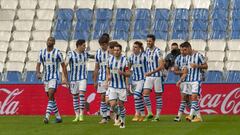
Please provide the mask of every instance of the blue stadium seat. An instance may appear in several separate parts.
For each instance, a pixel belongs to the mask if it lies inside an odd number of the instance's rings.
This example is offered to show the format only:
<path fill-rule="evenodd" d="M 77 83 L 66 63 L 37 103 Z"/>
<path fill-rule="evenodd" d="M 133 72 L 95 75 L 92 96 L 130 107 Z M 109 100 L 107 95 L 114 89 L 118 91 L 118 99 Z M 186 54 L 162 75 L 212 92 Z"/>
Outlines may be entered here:
<path fill-rule="evenodd" d="M 10 82 L 14 83 L 18 83 L 22 82 L 21 77 L 22 76 L 20 72 L 16 71 L 8 71 L 7 74 L 7 81 Z"/>
<path fill-rule="evenodd" d="M 192 37 L 191 35 L 192 39 L 198 39 L 207 40 L 208 38 L 208 32 L 206 31 L 201 31 L 195 30 L 197 31 L 192 31 Z"/>
<path fill-rule="evenodd" d="M 77 20 L 85 20 L 92 21 L 92 19 L 93 11 L 90 9 L 81 9 L 83 8 L 79 9 L 76 11 L 76 14 Z"/>
<path fill-rule="evenodd" d="M 232 0 L 233 9 L 240 9 L 240 0 Z"/>
<path fill-rule="evenodd" d="M 189 10 L 187 9 L 177 9 L 174 11 L 175 19 L 177 19 L 188 20 L 189 18 Z"/>
<path fill-rule="evenodd" d="M 166 31 L 153 31 L 154 36 L 155 34 L 156 39 L 168 40 L 168 32 Z"/>
<path fill-rule="evenodd" d="M 132 38 L 135 39 L 146 39 L 148 32 L 149 31 L 134 31 L 132 34 Z"/>
<path fill-rule="evenodd" d="M 68 41 L 70 38 L 70 32 L 68 31 L 55 31 L 53 35 L 54 35 L 55 39 L 64 40 Z"/>
<path fill-rule="evenodd" d="M 128 39 L 128 35 L 129 37 L 128 32 L 129 31 L 125 31 L 117 30 L 118 31 L 114 31 L 113 34 L 112 38 L 115 40 L 123 40 L 127 41 Z"/>
<path fill-rule="evenodd" d="M 91 21 L 85 20 L 87 21 L 83 20 L 80 20 L 82 21 L 78 20 L 75 27 L 75 31 L 91 31 Z"/>
<path fill-rule="evenodd" d="M 233 83 L 239 83 L 240 81 L 240 71 L 227 71 L 226 82 Z"/>
<path fill-rule="evenodd" d="M 240 9 L 235 9 L 237 10 L 233 10 L 232 13 L 232 18 L 235 19 L 240 19 L 240 15 L 239 12 L 240 14 Z"/>
<path fill-rule="evenodd" d="M 89 40 L 90 35 L 89 31 L 75 31 L 74 36 L 74 40 L 83 39 L 85 40 Z"/>
<path fill-rule="evenodd" d="M 205 20 L 193 20 L 192 25 L 192 30 L 198 30 L 207 31 L 208 27 L 208 22 Z"/>
<path fill-rule="evenodd" d="M 155 20 L 153 23 L 153 31 L 166 31 L 167 33 L 168 29 L 168 21 L 166 20 Z"/>
<path fill-rule="evenodd" d="M 134 23 L 134 28 L 135 32 L 137 30 L 144 30 L 142 31 L 147 30 L 148 30 L 150 26 L 150 21 L 148 20 L 135 20 Z"/>
<path fill-rule="evenodd" d="M 72 20 L 74 15 L 73 10 L 71 9 L 59 9 L 57 13 L 57 20 Z"/>
<path fill-rule="evenodd" d="M 178 30 L 180 31 L 173 31 L 172 35 L 172 39 L 178 39 L 187 40 L 189 35 L 188 31 L 184 31 Z"/>
<path fill-rule="evenodd" d="M 229 4 L 229 0 L 213 0 L 213 8 L 216 9 L 228 9 Z"/>
<path fill-rule="evenodd" d="M 189 22 L 190 21 L 184 20 L 176 19 L 178 20 L 174 20 L 173 26 L 173 30 L 176 30 L 174 31 L 178 30 L 182 30 L 187 31 L 188 30 L 188 26 Z"/>
<path fill-rule="evenodd" d="M 38 79 L 37 80 L 36 72 L 34 71 L 27 71 L 26 76 L 26 82 L 35 83 L 39 83 L 42 81 Z"/>
<path fill-rule="evenodd" d="M 151 20 L 151 11 L 148 9 L 136 9 L 135 12 L 135 20 L 139 19 L 150 20 Z"/>
<path fill-rule="evenodd" d="M 94 28 L 95 31 L 109 31 L 110 29 L 110 21 L 108 20 L 97 20 Z"/>
<path fill-rule="evenodd" d="M 225 9 L 215 9 L 217 10 L 213 10 L 213 12 L 211 14 L 211 18 L 214 19 L 227 19 L 228 17 L 228 11 Z"/>
<path fill-rule="evenodd" d="M 216 20 L 212 20 L 212 24 L 211 24 L 213 32 L 214 31 L 226 31 L 227 29 L 228 21 L 226 20 L 218 19 L 214 19 Z"/>
<path fill-rule="evenodd" d="M 224 79 L 223 74 L 222 72 L 218 71 L 208 71 L 206 74 L 206 78 L 205 82 L 212 83 L 218 83 L 223 82 Z"/>
<path fill-rule="evenodd" d="M 130 21 L 132 16 L 132 13 L 130 9 L 117 9 L 116 14 L 116 20 L 126 20 Z"/>
<path fill-rule="evenodd" d="M 100 9 L 96 9 L 96 19 L 99 20 L 111 20 L 112 18 L 112 10 L 108 9 L 102 9 L 98 8 Z"/>
<path fill-rule="evenodd" d="M 208 20 L 208 16 L 209 12 L 207 9 L 193 9 L 193 16 L 192 14 L 193 18 L 193 19 L 206 20 Z"/>
<path fill-rule="evenodd" d="M 240 31 L 231 31 L 230 35 L 230 39 L 240 39 Z"/>
<path fill-rule="evenodd" d="M 226 39 L 227 37 L 227 32 L 225 31 L 212 31 L 210 34 L 210 39 Z"/>
<path fill-rule="evenodd" d="M 235 31 L 236 31 L 240 30 L 240 19 L 238 20 L 233 20 L 232 23 L 232 28 L 231 29 Z"/>
<path fill-rule="evenodd" d="M 169 83 L 175 83 L 180 79 L 179 75 L 177 75 L 173 72 L 168 72 L 166 79 L 166 82 Z"/>
<path fill-rule="evenodd" d="M 58 31 L 63 31 L 70 30 L 72 25 L 72 22 L 67 20 L 57 20 L 55 30 Z"/>
<path fill-rule="evenodd" d="M 130 21 L 122 20 L 117 20 L 114 25 L 114 30 L 117 30 L 128 31 L 130 27 Z"/>
<path fill-rule="evenodd" d="M 171 12 L 167 9 L 156 9 L 155 11 L 155 15 L 154 19 L 157 20 L 169 20 L 170 15 L 169 12 Z"/>

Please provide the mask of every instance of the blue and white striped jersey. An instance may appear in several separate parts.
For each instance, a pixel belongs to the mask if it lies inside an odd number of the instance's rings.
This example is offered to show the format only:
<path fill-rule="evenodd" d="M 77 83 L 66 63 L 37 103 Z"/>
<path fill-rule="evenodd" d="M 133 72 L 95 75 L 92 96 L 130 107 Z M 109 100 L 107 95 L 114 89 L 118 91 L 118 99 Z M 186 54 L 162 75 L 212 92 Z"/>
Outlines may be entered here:
<path fill-rule="evenodd" d="M 127 87 L 126 84 L 126 77 L 124 75 L 120 75 L 118 72 L 118 70 L 124 71 L 124 73 L 127 67 L 128 67 L 128 63 L 126 57 L 122 55 L 118 60 L 117 58 L 112 56 L 108 61 L 108 66 L 110 70 L 110 75 L 111 79 L 109 85 L 109 87 L 121 89 L 125 89 Z"/>
<path fill-rule="evenodd" d="M 60 63 L 64 62 L 62 53 L 58 49 L 54 48 L 51 52 L 48 52 L 46 48 L 41 50 L 40 51 L 38 61 L 38 63 L 42 63 L 43 65 L 43 79 L 44 81 L 48 81 L 52 79 L 56 79 L 59 80 L 59 67 Z"/>
<path fill-rule="evenodd" d="M 133 81 L 137 81 L 144 80 L 144 75 L 147 71 L 146 72 L 147 68 L 147 58 L 145 52 L 141 52 L 140 54 L 136 55 L 137 54 L 132 54 L 129 58 L 129 62 L 132 66 L 132 79 Z"/>
<path fill-rule="evenodd" d="M 189 56 L 188 55 L 184 56 L 182 55 L 178 55 L 175 60 L 175 67 L 178 67 L 179 70 L 183 70 L 183 68 L 187 68 L 188 62 L 188 58 Z M 185 81 L 188 79 L 186 78 L 183 80 Z"/>
<path fill-rule="evenodd" d="M 81 53 L 79 53 L 75 51 L 69 51 L 66 58 L 66 63 L 69 63 L 70 69 L 70 81 L 77 81 L 85 79 L 87 79 L 87 69 L 86 64 L 88 60 L 88 56 L 89 56 L 87 52 L 85 51 Z"/>
<path fill-rule="evenodd" d="M 155 49 L 154 47 L 152 51 L 150 48 L 147 48 L 146 52 L 147 60 L 147 71 L 150 72 L 154 70 L 155 69 L 160 66 L 159 64 L 159 60 L 162 59 L 162 55 L 159 48 L 155 47 Z M 151 75 L 151 77 L 160 77 L 162 76 L 162 72 L 160 71 L 157 72 Z"/>
<path fill-rule="evenodd" d="M 95 56 L 96 62 L 96 64 L 100 65 L 99 66 L 98 77 L 98 81 L 104 81 L 106 80 L 106 76 L 107 72 L 106 73 L 107 67 L 107 62 L 110 57 L 109 53 L 107 52 L 109 51 L 103 51 L 102 49 L 98 49 Z"/>
<path fill-rule="evenodd" d="M 202 73 L 201 74 L 201 69 L 199 68 L 191 68 L 190 64 L 192 63 L 200 65 L 200 64 L 204 64 L 205 63 L 205 59 L 203 55 L 201 53 L 195 52 L 197 53 L 194 53 L 188 57 L 188 74 L 186 80 L 191 82 L 196 81 L 201 81 Z"/>

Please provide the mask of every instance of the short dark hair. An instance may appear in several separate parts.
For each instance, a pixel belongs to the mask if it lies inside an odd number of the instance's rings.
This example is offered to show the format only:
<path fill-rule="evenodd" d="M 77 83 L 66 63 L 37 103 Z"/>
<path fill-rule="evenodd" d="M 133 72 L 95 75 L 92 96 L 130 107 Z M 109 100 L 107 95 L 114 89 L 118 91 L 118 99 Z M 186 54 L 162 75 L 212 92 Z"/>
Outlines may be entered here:
<path fill-rule="evenodd" d="M 108 33 L 104 33 L 103 32 L 102 37 L 108 37 L 106 38 L 110 39 L 110 37 Z"/>
<path fill-rule="evenodd" d="M 139 49 L 140 47 L 142 52 L 144 51 L 143 43 L 139 41 L 135 41 L 134 44 L 138 45 Z"/>
<path fill-rule="evenodd" d="M 117 46 L 118 42 L 116 41 L 113 41 L 109 42 L 109 48 L 113 49 L 116 44 Z"/>
<path fill-rule="evenodd" d="M 149 34 L 148 33 L 147 38 L 151 38 L 154 42 L 156 38 L 155 39 L 155 35 L 151 34 Z"/>
<path fill-rule="evenodd" d="M 178 44 L 174 42 L 174 43 L 171 44 L 171 46 L 178 46 Z"/>
<path fill-rule="evenodd" d="M 76 46 L 77 47 L 83 45 L 86 41 L 83 39 L 79 39 L 78 41 L 77 39 Z"/>
<path fill-rule="evenodd" d="M 100 45 L 101 44 L 108 43 L 109 41 L 109 37 L 105 36 L 102 35 L 99 39 L 98 41 Z"/>
<path fill-rule="evenodd" d="M 183 43 L 179 46 L 182 48 L 191 48 L 191 44 L 187 41 Z"/>
<path fill-rule="evenodd" d="M 114 44 L 114 49 L 115 47 L 120 48 L 121 52 L 122 50 L 122 46 L 120 44 L 116 44 L 115 46 Z"/>

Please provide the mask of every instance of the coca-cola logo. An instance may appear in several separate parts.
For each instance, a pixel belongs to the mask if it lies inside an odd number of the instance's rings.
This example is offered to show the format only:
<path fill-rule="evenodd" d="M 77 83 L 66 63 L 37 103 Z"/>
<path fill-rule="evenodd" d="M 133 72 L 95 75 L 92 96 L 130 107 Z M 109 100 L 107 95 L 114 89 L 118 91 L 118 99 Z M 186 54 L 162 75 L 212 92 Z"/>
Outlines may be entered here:
<path fill-rule="evenodd" d="M 220 109 L 221 113 L 224 114 L 239 114 L 240 112 L 240 88 L 237 88 L 231 91 L 227 94 L 207 94 L 202 97 L 199 104 L 201 109 L 201 112 L 204 112 L 208 114 L 218 114 L 218 111 L 215 109 Z"/>
<path fill-rule="evenodd" d="M 4 98 L 0 101 L 0 115 L 11 115 L 16 114 L 17 110 L 18 112 L 19 106 L 19 101 L 15 101 L 16 96 L 20 95 L 23 91 L 24 90 L 15 89 L 12 91 L 9 90 L 4 88 L 0 88 L 0 92 L 2 96 L 3 95 L 2 97 L 4 97 L 5 93 L 6 94 L 6 98 Z"/>

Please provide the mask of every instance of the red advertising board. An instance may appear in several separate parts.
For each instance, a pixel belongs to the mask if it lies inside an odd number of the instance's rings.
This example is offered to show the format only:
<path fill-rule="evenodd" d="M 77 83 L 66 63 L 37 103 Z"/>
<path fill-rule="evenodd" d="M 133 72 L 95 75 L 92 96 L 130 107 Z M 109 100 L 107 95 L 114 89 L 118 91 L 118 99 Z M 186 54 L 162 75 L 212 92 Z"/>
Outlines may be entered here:
<path fill-rule="evenodd" d="M 47 102 L 47 97 L 44 91 L 43 85 L 24 85 L 20 84 L 12 85 L 5 84 L 0 86 L 0 115 L 41 115 L 45 113 Z M 200 102 L 199 102 L 202 114 L 240 114 L 240 84 L 202 84 L 202 94 Z M 164 86 L 163 103 L 163 107 L 162 114 L 177 114 L 179 103 L 180 105 L 180 96 L 179 89 L 173 84 L 167 84 Z M 72 105 L 72 97 L 67 88 L 59 86 L 56 95 L 56 99 L 60 113 L 63 115 L 73 115 L 74 113 Z M 86 107 L 86 113 L 93 115 L 98 113 L 99 108 L 100 96 L 96 92 L 92 85 L 88 85 L 87 89 L 86 98 L 87 102 Z M 128 101 L 126 102 L 127 114 L 134 114 L 134 103 L 133 96 L 128 96 Z M 153 112 L 155 112 L 155 102 L 154 93 L 152 93 L 151 97 Z"/>

